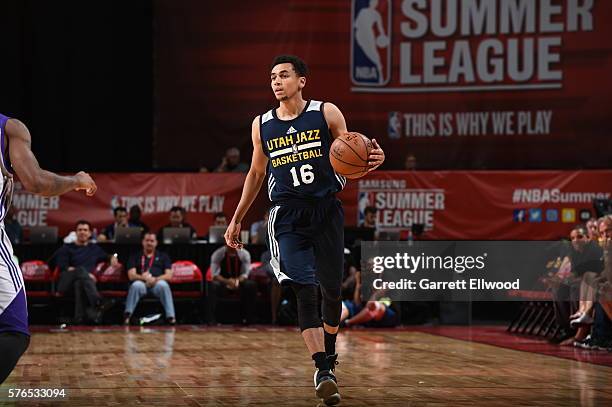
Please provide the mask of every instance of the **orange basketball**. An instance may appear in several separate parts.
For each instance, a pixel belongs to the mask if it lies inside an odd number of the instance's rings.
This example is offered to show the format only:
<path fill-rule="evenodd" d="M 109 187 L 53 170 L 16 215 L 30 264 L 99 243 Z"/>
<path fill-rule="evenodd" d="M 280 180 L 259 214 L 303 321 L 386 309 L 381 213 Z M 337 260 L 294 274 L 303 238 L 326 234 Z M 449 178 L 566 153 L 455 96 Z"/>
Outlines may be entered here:
<path fill-rule="evenodd" d="M 334 140 L 331 146 L 330 153 L 330 161 L 335 171 L 339 174 L 347 178 L 352 179 L 360 178 L 366 174 L 369 168 L 367 159 L 373 147 L 370 139 L 360 133 L 354 132 L 347 132 Z"/>

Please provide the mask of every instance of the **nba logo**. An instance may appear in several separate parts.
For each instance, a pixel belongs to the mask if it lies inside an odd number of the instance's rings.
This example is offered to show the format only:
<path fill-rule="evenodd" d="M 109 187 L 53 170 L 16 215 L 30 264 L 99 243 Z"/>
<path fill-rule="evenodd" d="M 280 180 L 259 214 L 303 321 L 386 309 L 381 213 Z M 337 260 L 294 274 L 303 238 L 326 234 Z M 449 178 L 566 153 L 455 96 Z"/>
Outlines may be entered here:
<path fill-rule="evenodd" d="M 358 218 L 357 225 L 362 226 L 364 222 L 365 216 L 365 208 L 369 206 L 374 206 L 375 197 L 373 192 L 359 192 L 358 197 Z"/>
<path fill-rule="evenodd" d="M 351 19 L 351 79 L 354 84 L 373 86 L 382 86 L 388 83 L 390 79 L 391 63 L 391 0 L 352 0 Z"/>
<path fill-rule="evenodd" d="M 399 112 L 389 112 L 388 127 L 388 134 L 389 138 L 394 139 L 399 139 L 401 136 L 401 121 L 400 117 L 401 117 Z"/>

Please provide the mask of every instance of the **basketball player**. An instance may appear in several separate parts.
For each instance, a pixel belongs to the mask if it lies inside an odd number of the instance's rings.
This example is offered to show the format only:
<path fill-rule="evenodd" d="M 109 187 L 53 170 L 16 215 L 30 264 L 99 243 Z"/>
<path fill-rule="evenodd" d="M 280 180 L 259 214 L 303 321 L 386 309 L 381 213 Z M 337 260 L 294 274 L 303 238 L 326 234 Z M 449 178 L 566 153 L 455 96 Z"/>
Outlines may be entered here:
<path fill-rule="evenodd" d="M 334 104 L 302 99 L 302 90 L 306 84 L 307 66 L 296 56 L 280 55 L 273 60 L 271 72 L 271 87 L 280 106 L 254 118 L 252 125 L 253 154 L 251 166 L 246 178 L 241 198 L 225 236 L 227 244 L 232 247 L 242 247 L 239 237 L 242 221 L 264 182 L 268 169 L 268 195 L 273 205 L 269 212 L 268 231 L 268 244 L 272 255 L 271 265 L 279 282 L 291 286 L 297 297 L 299 323 L 303 338 L 315 364 L 315 380 L 316 395 L 328 405 L 340 403 L 340 397 L 334 370 L 337 357 L 335 346 L 341 311 L 341 283 L 343 272 L 343 226 L 344 216 L 340 201 L 334 195 L 345 186 L 346 179 L 334 172 L 329 160 L 329 152 L 333 139 L 347 132 L 345 120 L 340 110 Z M 373 148 L 368 159 L 371 172 L 383 163 L 386 155 L 373 139 Z M 319 286 L 323 297 L 322 305 L 323 327 L 317 308 Z"/>
<path fill-rule="evenodd" d="M 28 320 L 25 289 L 22 274 L 13 256 L 13 249 L 4 229 L 3 220 L 11 203 L 13 188 L 13 173 L 17 174 L 25 189 L 30 192 L 47 196 L 59 195 L 72 190 L 84 190 L 89 197 L 96 192 L 96 184 L 86 172 L 80 172 L 73 176 L 62 176 L 41 169 L 31 150 L 31 139 L 28 129 L 19 121 L 0 114 L 0 169 L 2 173 L 0 180 L 0 246 L 0 385 L 6 379 L 29 344 Z"/>

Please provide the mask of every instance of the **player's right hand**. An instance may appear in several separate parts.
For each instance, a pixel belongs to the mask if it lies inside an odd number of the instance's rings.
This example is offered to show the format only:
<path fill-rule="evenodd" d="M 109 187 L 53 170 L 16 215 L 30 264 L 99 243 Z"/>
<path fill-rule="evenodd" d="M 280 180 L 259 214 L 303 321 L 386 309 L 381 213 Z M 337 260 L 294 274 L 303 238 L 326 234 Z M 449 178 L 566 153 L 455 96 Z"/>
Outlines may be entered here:
<path fill-rule="evenodd" d="M 84 190 L 87 196 L 93 196 L 97 190 L 97 186 L 94 181 L 89 174 L 83 171 L 79 171 L 75 176 L 77 183 L 76 191 Z"/>
<path fill-rule="evenodd" d="M 243 244 L 240 240 L 241 223 L 237 223 L 232 220 L 229 225 L 226 231 L 224 236 L 226 241 L 226 244 L 231 247 L 237 249 L 243 249 Z"/>

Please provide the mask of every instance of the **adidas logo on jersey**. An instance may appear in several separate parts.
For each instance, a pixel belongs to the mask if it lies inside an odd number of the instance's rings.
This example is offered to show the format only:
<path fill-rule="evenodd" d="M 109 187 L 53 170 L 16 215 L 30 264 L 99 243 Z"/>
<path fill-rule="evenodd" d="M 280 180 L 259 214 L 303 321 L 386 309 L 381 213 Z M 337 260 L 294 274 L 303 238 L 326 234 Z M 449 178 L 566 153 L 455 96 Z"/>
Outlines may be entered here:
<path fill-rule="evenodd" d="M 297 132 L 297 130 L 292 127 L 294 126 L 290 126 L 290 127 L 287 132 L 286 134 L 292 134 Z"/>

